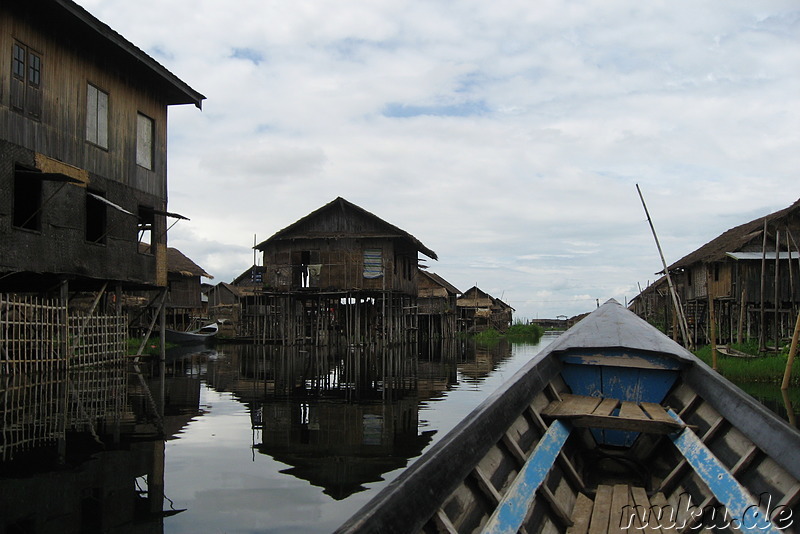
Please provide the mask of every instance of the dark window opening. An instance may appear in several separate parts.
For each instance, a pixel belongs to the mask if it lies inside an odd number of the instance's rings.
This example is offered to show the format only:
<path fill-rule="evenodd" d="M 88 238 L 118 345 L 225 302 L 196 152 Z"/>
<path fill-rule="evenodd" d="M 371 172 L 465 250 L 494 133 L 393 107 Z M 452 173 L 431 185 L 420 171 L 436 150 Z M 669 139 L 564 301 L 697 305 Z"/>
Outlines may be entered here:
<path fill-rule="evenodd" d="M 686 273 L 687 282 L 687 286 L 692 286 L 692 273 L 691 269 L 686 269 L 685 273 Z"/>
<path fill-rule="evenodd" d="M 139 244 L 139 248 L 140 252 L 152 254 L 153 234 L 155 219 L 155 214 L 152 208 L 149 208 L 140 206 L 138 210 L 137 240 Z"/>
<path fill-rule="evenodd" d="M 720 265 L 719 263 L 715 263 L 714 266 L 714 281 L 719 281 L 720 277 Z"/>
<path fill-rule="evenodd" d="M 15 227 L 37 231 L 41 231 L 42 191 L 42 180 L 34 174 L 31 174 L 31 170 L 17 165 L 14 180 L 13 205 L 13 224 Z"/>
<path fill-rule="evenodd" d="M 309 288 L 318 286 L 320 269 L 319 260 L 319 251 L 306 251 L 296 251 L 292 252 L 292 285 L 296 288 Z"/>
<path fill-rule="evenodd" d="M 10 91 L 10 105 L 13 110 L 24 113 L 35 120 L 41 120 L 42 99 L 41 95 L 42 75 L 42 58 L 40 54 L 19 43 L 14 43 L 12 47 L 12 71 Z"/>
<path fill-rule="evenodd" d="M 106 204 L 102 199 L 102 194 L 94 192 L 87 191 L 86 199 L 85 238 L 88 242 L 99 244 L 105 244 L 107 232 L 107 208 Z"/>

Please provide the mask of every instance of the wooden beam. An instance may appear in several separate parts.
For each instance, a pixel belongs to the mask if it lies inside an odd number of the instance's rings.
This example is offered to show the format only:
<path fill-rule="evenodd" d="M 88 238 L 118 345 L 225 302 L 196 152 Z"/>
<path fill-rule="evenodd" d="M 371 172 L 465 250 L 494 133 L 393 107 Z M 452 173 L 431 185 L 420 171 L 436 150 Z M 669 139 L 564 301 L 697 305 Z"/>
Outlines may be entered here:
<path fill-rule="evenodd" d="M 670 436 L 671 440 L 693 468 L 695 472 L 709 488 L 718 501 L 726 507 L 731 518 L 736 519 L 742 532 L 755 534 L 760 533 L 779 534 L 779 530 L 773 525 L 763 510 L 759 509 L 759 504 L 705 445 L 691 429 L 686 428 L 679 434 Z M 677 422 L 682 422 L 678 416 L 671 409 L 669 413 Z"/>
<path fill-rule="evenodd" d="M 494 533 L 517 532 L 522 524 L 533 501 L 536 492 L 547 476 L 571 431 L 571 426 L 557 420 L 552 423 L 547 432 L 538 443 L 532 454 L 525 463 L 498 507 L 494 511 L 483 531 L 487 534 Z"/>

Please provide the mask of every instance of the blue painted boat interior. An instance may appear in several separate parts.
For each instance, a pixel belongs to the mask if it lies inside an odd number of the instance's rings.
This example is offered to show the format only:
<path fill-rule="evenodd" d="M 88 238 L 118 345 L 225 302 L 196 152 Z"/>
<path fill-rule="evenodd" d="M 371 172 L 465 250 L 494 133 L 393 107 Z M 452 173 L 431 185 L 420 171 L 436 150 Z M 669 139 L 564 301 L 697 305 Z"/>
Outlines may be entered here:
<path fill-rule="evenodd" d="M 573 394 L 603 398 L 612 398 L 622 401 L 661 403 L 665 398 L 679 377 L 682 364 L 671 358 L 649 354 L 617 350 L 605 350 L 586 354 L 566 354 L 561 356 L 562 366 L 562 376 Z M 601 430 L 593 429 L 592 433 L 599 444 L 626 447 L 632 445 L 639 433 L 611 430 Z M 646 362 L 648 367 L 631 367 L 620 365 L 620 360 L 627 360 L 637 358 Z"/>

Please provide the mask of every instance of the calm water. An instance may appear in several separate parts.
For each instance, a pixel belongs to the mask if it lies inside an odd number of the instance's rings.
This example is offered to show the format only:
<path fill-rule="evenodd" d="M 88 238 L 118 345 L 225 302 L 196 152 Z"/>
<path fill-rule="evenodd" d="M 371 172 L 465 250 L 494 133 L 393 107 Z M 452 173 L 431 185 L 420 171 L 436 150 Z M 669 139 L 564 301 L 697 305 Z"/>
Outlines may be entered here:
<path fill-rule="evenodd" d="M 551 341 L 550 337 L 538 345 L 499 345 L 488 350 L 454 346 L 430 355 L 390 354 L 386 359 L 356 362 L 310 354 L 277 354 L 261 347 L 221 347 L 200 373 L 199 408 L 203 415 L 193 418 L 165 448 L 165 492 L 176 508 L 187 510 L 164 520 L 165 533 L 331 532 L 464 417 L 488 395 Z"/>
<path fill-rule="evenodd" d="M 160 402 L 160 385 L 157 379 L 146 380 L 155 398 L 149 399 L 139 378 L 130 377 L 121 444 L 111 448 L 107 434 L 102 446 L 87 431 L 68 435 L 65 462 L 55 462 L 54 446 L 32 454 L 18 454 L 17 461 L 0 465 L 0 533 L 123 533 L 127 534 L 284 533 L 327 533 L 335 529 L 459 422 L 486 397 L 555 338 L 545 337 L 539 345 L 500 344 L 489 349 L 459 344 L 418 349 L 394 349 L 375 355 L 353 348 L 337 353 L 247 345 L 221 345 L 212 350 L 188 349 L 169 353 L 164 382 L 165 441 L 156 438 L 156 420 L 150 415 Z M 786 419 L 785 402 L 768 387 L 748 391 Z"/>

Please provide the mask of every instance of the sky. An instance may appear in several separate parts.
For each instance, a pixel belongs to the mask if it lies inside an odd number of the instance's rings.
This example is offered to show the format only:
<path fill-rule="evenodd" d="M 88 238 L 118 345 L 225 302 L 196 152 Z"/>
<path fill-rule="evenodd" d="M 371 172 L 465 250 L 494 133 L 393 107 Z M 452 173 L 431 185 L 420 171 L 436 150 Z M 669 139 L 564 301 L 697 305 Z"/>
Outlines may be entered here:
<path fill-rule="evenodd" d="M 424 264 L 464 292 L 475 285 L 515 307 L 517 320 L 586 313 L 612 297 L 625 304 L 656 278 L 663 266 L 636 187 L 640 187 L 668 265 L 731 228 L 788 206 L 800 197 L 800 4 L 795 0 L 642 1 L 388 0 L 76 0 L 85 8 L 205 96 L 202 112 L 192 105 L 170 107 L 168 145 L 169 210 L 191 218 L 172 227 L 167 240 L 220 281 L 229 282 L 253 264 L 253 241 L 260 241 L 340 196 L 412 234 L 440 257 Z"/>

